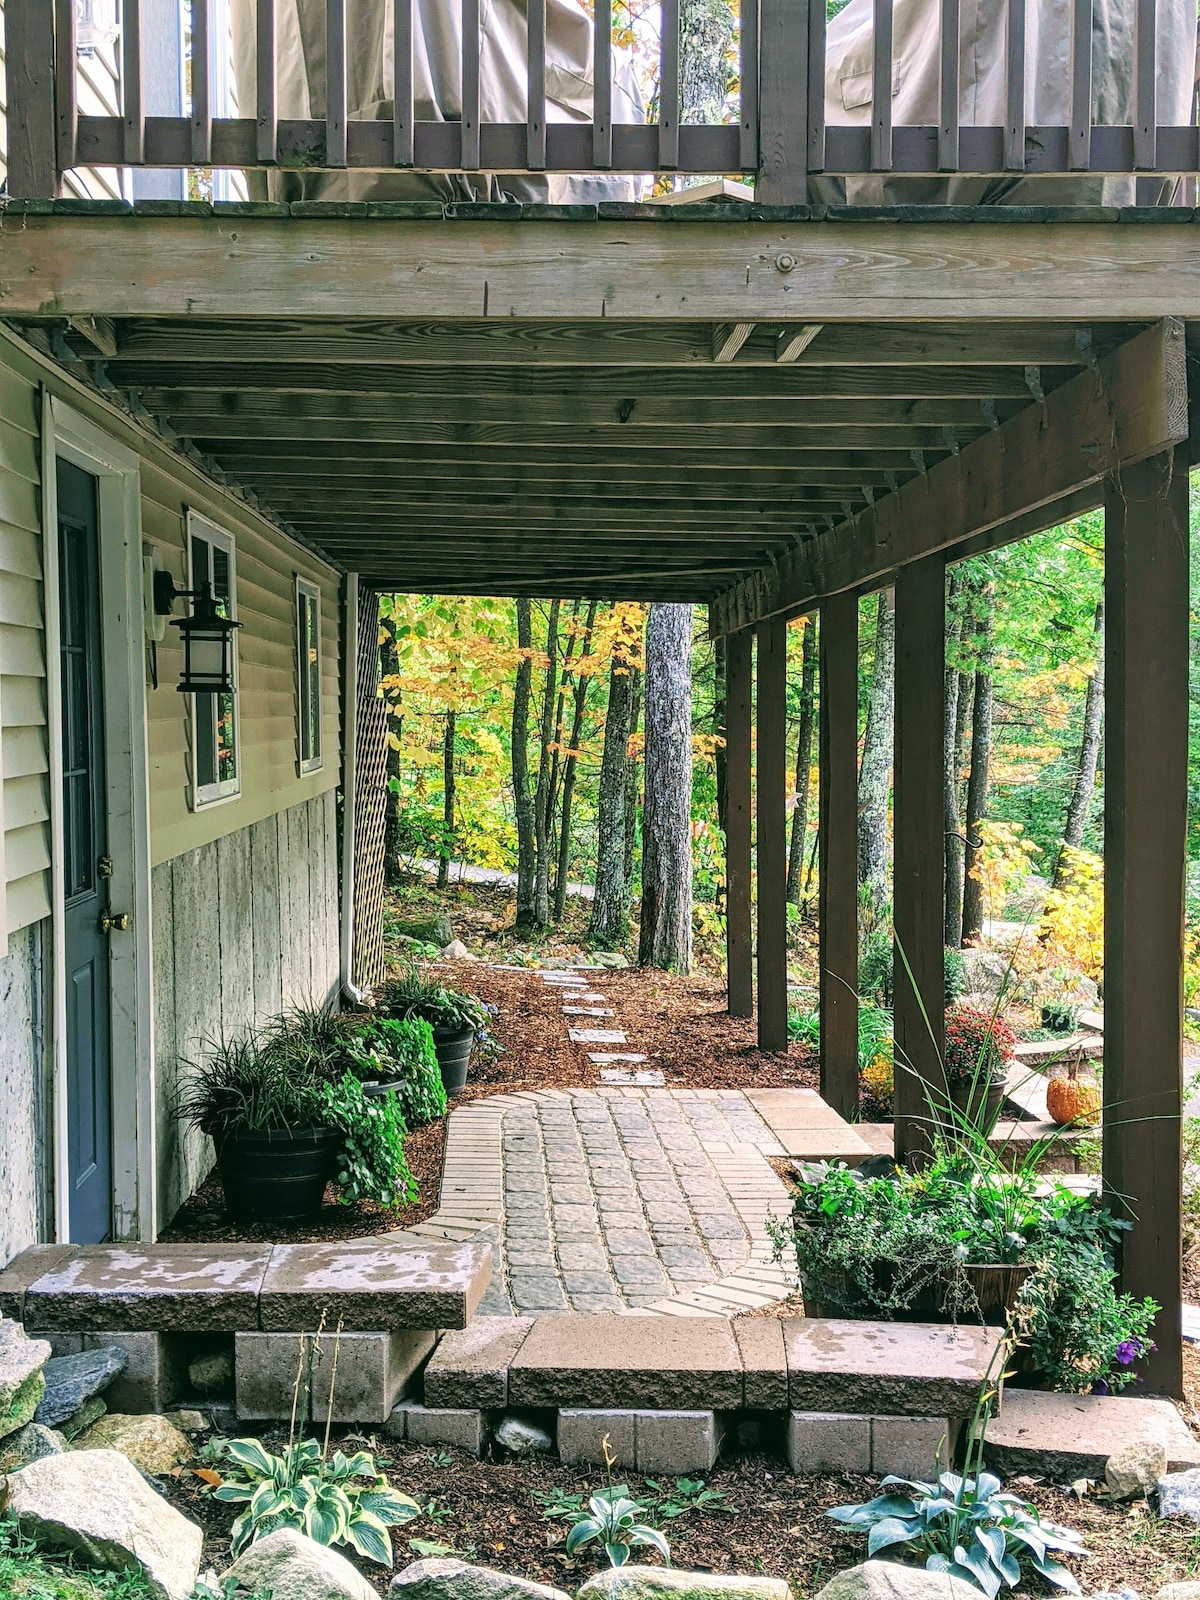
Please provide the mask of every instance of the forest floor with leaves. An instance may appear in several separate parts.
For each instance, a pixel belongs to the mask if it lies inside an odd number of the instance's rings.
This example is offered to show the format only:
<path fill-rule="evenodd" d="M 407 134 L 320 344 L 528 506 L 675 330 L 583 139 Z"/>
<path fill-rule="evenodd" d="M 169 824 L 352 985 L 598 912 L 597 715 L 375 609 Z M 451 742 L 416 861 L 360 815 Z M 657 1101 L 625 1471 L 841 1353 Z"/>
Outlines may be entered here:
<path fill-rule="evenodd" d="M 453 984 L 498 1007 L 492 1030 L 502 1050 L 492 1061 L 473 1061 L 467 1086 L 455 1104 L 510 1091 L 598 1085 L 602 1068 L 588 1059 L 591 1047 L 570 1042 L 561 993 L 543 983 L 532 961 L 548 956 L 583 961 L 589 958 L 582 942 L 589 908 L 585 902 L 569 902 L 563 925 L 534 952 L 514 944 L 510 931 L 514 901 L 510 891 L 472 884 L 453 885 L 443 892 L 424 882 L 390 898 L 388 922 L 448 914 L 456 934 L 479 959 L 435 968 Z M 667 1087 L 729 1089 L 786 1085 L 816 1087 L 816 1054 L 794 1043 L 786 1056 L 758 1051 L 753 1021 L 727 1016 L 724 980 L 703 972 L 687 976 L 631 967 L 593 974 L 615 1016 L 602 1022 L 627 1033 L 627 1050 L 648 1056 L 645 1066 L 663 1071 Z M 336 1204 L 332 1185 L 318 1218 L 300 1225 L 233 1223 L 225 1214 L 220 1180 L 213 1174 L 182 1206 L 161 1238 L 165 1240 L 293 1242 L 367 1236 L 416 1224 L 437 1209 L 445 1131 L 445 1119 L 410 1132 L 404 1148 L 419 1191 L 414 1201 L 389 1210 L 368 1201 L 349 1206 Z M 404 945 L 393 933 L 386 942 L 389 962 L 399 961 Z M 497 968 L 517 949 L 531 964 Z"/>

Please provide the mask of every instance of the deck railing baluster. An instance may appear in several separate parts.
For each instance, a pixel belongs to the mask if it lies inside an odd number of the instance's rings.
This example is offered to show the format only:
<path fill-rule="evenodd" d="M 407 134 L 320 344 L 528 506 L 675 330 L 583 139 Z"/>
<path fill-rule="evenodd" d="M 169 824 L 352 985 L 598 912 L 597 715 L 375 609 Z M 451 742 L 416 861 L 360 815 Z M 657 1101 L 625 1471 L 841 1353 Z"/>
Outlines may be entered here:
<path fill-rule="evenodd" d="M 594 168 L 602 170 L 612 167 L 612 94 L 611 0 L 595 0 L 593 44 L 593 115 L 592 156 Z"/>
<path fill-rule="evenodd" d="M 209 0 L 192 0 L 191 117 L 191 159 L 194 166 L 206 166 L 211 165 L 212 122 Z"/>
<path fill-rule="evenodd" d="M 944 172 L 958 171 L 959 163 L 960 0 L 941 0 L 939 97 L 938 170 Z"/>
<path fill-rule="evenodd" d="M 661 0 L 660 83 L 658 128 L 658 162 L 661 170 L 677 169 L 679 159 L 680 85 L 680 29 L 679 0 Z"/>
<path fill-rule="evenodd" d="M 527 0 L 528 22 L 527 45 L 527 164 L 532 171 L 544 171 L 546 164 L 545 72 L 545 0 Z"/>
<path fill-rule="evenodd" d="M 1157 164 L 1157 86 L 1156 79 L 1157 57 L 1157 0 L 1137 0 L 1135 35 L 1135 57 L 1134 164 L 1136 168 L 1152 170 Z"/>
<path fill-rule="evenodd" d="M 345 168 L 348 163 L 346 53 L 346 0 L 327 0 L 326 9 L 326 160 L 330 168 Z"/>
<path fill-rule="evenodd" d="M 411 167 L 414 161 L 414 120 L 412 0 L 393 0 L 393 164 L 398 167 Z"/>
<path fill-rule="evenodd" d="M 739 157 L 741 170 L 744 174 L 757 172 L 759 157 L 759 63 L 758 0 L 742 0 L 740 9 L 739 38 L 740 70 L 740 126 Z"/>
<path fill-rule="evenodd" d="M 1091 161 L 1092 36 L 1092 0 L 1073 0 L 1073 12 L 1071 46 L 1071 108 L 1068 145 L 1068 170 L 1089 170 Z"/>
<path fill-rule="evenodd" d="M 141 38 L 139 0 L 123 0 L 121 15 L 121 88 L 123 123 L 123 149 L 124 163 L 129 166 L 139 166 L 144 160 L 144 119 Z"/>
<path fill-rule="evenodd" d="M 8 193 L 15 198 L 51 198 L 57 193 L 59 176 L 57 161 L 54 14 L 44 0 L 9 0 L 5 10 L 5 65 L 8 129 Z"/>
<path fill-rule="evenodd" d="M 770 204 L 798 204 L 806 201 L 807 181 L 806 145 L 808 134 L 808 67 L 806 15 L 810 0 L 760 0 L 760 133 L 759 180 L 755 195 Z M 823 11 L 824 0 L 816 0 L 811 9 Z"/>
<path fill-rule="evenodd" d="M 1008 0 L 1007 15 L 1007 69 L 1005 149 L 1004 158 L 1006 171 L 1024 172 L 1026 131 L 1025 68 L 1026 15 L 1025 0 Z"/>
<path fill-rule="evenodd" d="M 278 156 L 275 0 L 257 0 L 256 19 L 256 115 L 257 128 L 256 145 L 259 162 L 274 164 Z"/>
<path fill-rule="evenodd" d="M 61 172 L 75 167 L 78 129 L 78 104 L 76 78 L 77 33 L 75 0 L 55 0 L 55 97 L 57 166 Z"/>
<path fill-rule="evenodd" d="M 462 70 L 463 84 L 461 134 L 461 159 L 463 170 L 470 172 L 478 171 L 480 167 L 480 0 L 462 0 Z"/>
<path fill-rule="evenodd" d="M 820 173 L 825 167 L 825 84 L 826 62 L 826 10 L 823 2 L 804 5 L 797 25 L 803 27 L 803 11 L 807 12 L 808 27 L 807 34 L 808 85 L 807 98 L 807 165 L 809 170 Z"/>
<path fill-rule="evenodd" d="M 875 171 L 889 171 L 892 165 L 893 20 L 892 0 L 873 0 L 871 169 Z"/>

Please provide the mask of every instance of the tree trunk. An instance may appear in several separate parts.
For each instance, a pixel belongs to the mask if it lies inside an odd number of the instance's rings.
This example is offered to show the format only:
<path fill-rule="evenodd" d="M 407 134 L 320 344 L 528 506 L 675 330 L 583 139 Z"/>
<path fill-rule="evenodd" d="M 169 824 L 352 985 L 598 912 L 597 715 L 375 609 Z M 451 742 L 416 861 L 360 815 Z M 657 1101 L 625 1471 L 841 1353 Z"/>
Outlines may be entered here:
<path fill-rule="evenodd" d="M 895 632 L 894 592 L 886 589 L 878 597 L 874 661 L 858 787 L 858 833 L 859 879 L 878 913 L 888 901 L 887 815 L 892 778 L 894 743 L 894 678 Z"/>
<path fill-rule="evenodd" d="M 723 835 L 727 827 L 728 800 L 726 734 L 726 641 L 722 634 L 714 640 L 714 679 L 712 729 L 715 741 L 714 754 L 716 800 L 718 825 Z"/>
<path fill-rule="evenodd" d="M 987 811 L 991 746 L 992 742 L 994 584 L 989 580 L 983 589 L 979 616 L 976 627 L 977 660 L 972 710 L 971 758 L 966 803 L 966 842 L 964 856 L 965 871 L 962 936 L 963 942 L 980 940 L 983 932 L 984 914 L 983 885 L 976 872 L 983 844 L 978 831 Z"/>
<path fill-rule="evenodd" d="M 516 599 L 518 647 L 520 651 L 515 680 L 511 740 L 511 755 L 518 850 L 517 900 L 515 926 L 519 930 L 530 929 L 534 921 L 536 863 L 534 798 L 530 787 L 528 767 L 528 726 L 532 679 L 532 638 L 531 605 L 529 599 Z"/>
<path fill-rule="evenodd" d="M 962 830 L 958 799 L 958 762 L 962 753 L 956 748 L 960 677 L 956 658 L 962 631 L 962 576 L 954 567 L 947 574 L 947 642 L 945 679 L 944 730 L 944 810 L 945 846 L 944 942 L 947 947 L 959 947 L 962 936 L 963 865 L 964 860 Z"/>
<path fill-rule="evenodd" d="M 631 754 L 626 767 L 625 854 L 624 866 L 626 905 L 627 915 L 632 896 L 634 852 L 637 840 L 637 817 L 641 785 L 641 764 L 636 755 Z M 643 675 L 640 669 L 631 668 L 630 709 L 630 738 L 636 737 L 641 716 L 643 695 Z"/>
<path fill-rule="evenodd" d="M 400 874 L 399 827 L 401 786 L 400 777 L 399 721 L 400 692 L 398 687 L 385 690 L 386 780 L 384 838 L 384 868 L 386 881 L 395 882 Z M 399 679 L 399 657 L 394 616 L 385 615 L 381 605 L 380 619 L 380 679 Z"/>
<path fill-rule="evenodd" d="M 796 798 L 792 816 L 786 895 L 789 902 L 799 905 L 808 812 L 818 657 L 815 615 L 806 620 L 803 632 L 800 712 L 795 773 Z"/>
<path fill-rule="evenodd" d="M 680 34 L 680 88 L 681 120 L 686 124 L 720 124 L 724 119 L 725 101 L 729 86 L 729 70 L 726 54 L 727 45 L 734 32 L 735 15 L 727 0 L 681 0 L 679 12 Z"/>
<path fill-rule="evenodd" d="M 594 897 L 588 937 L 600 947 L 619 948 L 628 938 L 629 879 L 626 864 L 626 788 L 634 669 L 621 666 L 614 660 L 610 670 L 609 689 L 598 792 L 598 833 Z"/>
<path fill-rule="evenodd" d="M 438 866 L 437 887 L 442 890 L 448 886 L 450 864 L 453 854 L 455 823 L 455 774 L 454 769 L 456 725 L 456 712 L 452 709 L 446 711 L 443 746 L 444 802 L 443 807 L 443 842 Z"/>
<path fill-rule="evenodd" d="M 586 701 L 591 676 L 577 672 L 574 688 L 573 718 L 568 748 L 563 759 L 562 803 L 559 847 L 554 889 L 553 918 L 555 922 L 561 921 L 565 908 L 569 867 L 571 837 L 570 830 L 572 806 Z M 580 658 L 589 655 L 597 608 L 595 601 L 589 604 L 580 651 Z"/>
<path fill-rule="evenodd" d="M 536 860 L 533 926 L 542 931 L 549 926 L 550 817 L 549 813 L 551 764 L 558 664 L 558 624 L 560 601 L 556 598 L 550 602 L 547 632 L 546 665 L 540 729 L 541 743 L 535 803 L 535 838 Z"/>
<path fill-rule="evenodd" d="M 1086 829 L 1094 795 L 1101 735 L 1104 692 L 1104 608 L 1102 600 L 1096 607 L 1094 626 L 1095 638 L 1095 664 L 1086 691 L 1079 763 L 1074 779 L 1064 828 L 1063 845 L 1056 861 L 1053 877 L 1053 889 L 1062 889 L 1065 878 L 1067 862 L 1066 850 L 1080 848 Z"/>
<path fill-rule="evenodd" d="M 686 973 L 690 971 L 692 902 L 691 808 L 692 771 L 691 728 L 691 654 L 693 610 L 690 605 L 654 603 L 649 608 L 646 637 L 645 772 L 639 965 Z"/>
<path fill-rule="evenodd" d="M 563 761 L 562 756 L 563 728 L 567 696 L 570 688 L 571 664 L 577 641 L 574 625 L 578 615 L 579 601 L 572 602 L 571 623 L 562 658 L 555 703 L 554 722 L 551 744 L 551 762 L 546 805 L 546 830 L 548 840 L 555 837 L 555 817 L 558 805 Z"/>

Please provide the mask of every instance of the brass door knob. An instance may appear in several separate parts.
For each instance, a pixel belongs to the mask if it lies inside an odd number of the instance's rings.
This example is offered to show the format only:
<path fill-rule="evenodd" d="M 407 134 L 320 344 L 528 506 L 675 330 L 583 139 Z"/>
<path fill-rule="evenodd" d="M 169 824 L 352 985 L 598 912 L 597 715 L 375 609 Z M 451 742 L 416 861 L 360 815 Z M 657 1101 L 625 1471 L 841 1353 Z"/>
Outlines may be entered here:
<path fill-rule="evenodd" d="M 116 931 L 128 931 L 131 924 L 130 914 L 126 913 L 120 913 L 114 914 L 106 912 L 99 918 L 99 925 L 102 932 L 109 933 Z"/>

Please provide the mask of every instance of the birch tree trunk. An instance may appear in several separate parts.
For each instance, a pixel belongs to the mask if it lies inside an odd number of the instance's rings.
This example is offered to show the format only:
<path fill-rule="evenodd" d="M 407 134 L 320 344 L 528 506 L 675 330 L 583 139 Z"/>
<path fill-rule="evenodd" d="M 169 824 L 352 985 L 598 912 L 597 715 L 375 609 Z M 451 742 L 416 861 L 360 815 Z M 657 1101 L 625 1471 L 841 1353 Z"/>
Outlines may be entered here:
<path fill-rule="evenodd" d="M 795 804 L 792 815 L 786 894 L 788 901 L 798 905 L 801 897 L 801 881 L 807 825 L 815 707 L 818 654 L 815 615 L 806 620 L 803 632 L 800 711 L 795 772 Z"/>
<path fill-rule="evenodd" d="M 443 818 L 443 842 L 438 864 L 437 887 L 444 890 L 449 884 L 449 868 L 452 857 L 455 825 L 455 770 L 456 711 L 451 709 L 446 712 L 443 743 L 443 767 L 444 789 Z"/>
<path fill-rule="evenodd" d="M 956 744 L 958 721 L 960 675 L 956 657 L 962 631 L 962 577 L 951 567 L 947 577 L 947 639 L 944 710 L 944 773 L 945 881 L 944 908 L 944 944 L 957 949 L 962 938 L 963 864 L 964 859 L 961 821 L 958 800 L 959 763 L 961 751 Z"/>
<path fill-rule="evenodd" d="M 976 941 L 982 937 L 984 918 L 983 884 L 976 871 L 982 845 L 978 829 L 986 817 L 989 785 L 992 735 L 993 685 L 992 671 L 993 651 L 994 585 L 990 580 L 984 587 L 976 632 L 977 655 L 972 712 L 971 757 L 966 806 L 966 842 L 964 855 L 965 877 L 963 899 L 962 942 Z"/>
<path fill-rule="evenodd" d="M 685 973 L 690 971 L 692 903 L 691 815 L 692 762 L 691 741 L 691 653 L 693 612 L 691 605 L 651 604 L 646 632 L 645 751 L 645 793 L 643 815 L 642 881 L 639 964 Z"/>
<path fill-rule="evenodd" d="M 528 599 L 516 599 L 518 647 L 520 654 L 515 677 L 511 739 L 511 756 L 518 850 L 517 899 L 515 926 L 519 931 L 532 928 L 534 920 L 536 864 L 534 798 L 530 787 L 528 765 L 528 726 L 532 679 L 532 633 L 531 604 Z"/>
<path fill-rule="evenodd" d="M 894 678 L 895 632 L 894 591 L 881 591 L 877 606 L 875 652 L 858 786 L 858 835 L 859 879 L 877 913 L 888 901 L 887 814 L 892 778 L 894 743 Z"/>
<path fill-rule="evenodd" d="M 629 882 L 626 864 L 626 792 L 633 681 L 633 669 L 623 668 L 615 660 L 611 666 L 598 795 L 598 835 L 594 898 L 588 936 L 596 945 L 616 949 L 624 944 L 628 936 Z"/>
<path fill-rule="evenodd" d="M 536 859 L 533 925 L 538 931 L 548 928 L 550 920 L 549 887 L 550 857 L 550 781 L 558 664 L 557 654 L 560 601 L 556 599 L 550 602 L 547 632 L 546 663 L 540 730 L 541 740 L 535 804 L 535 849 Z"/>
<path fill-rule="evenodd" d="M 1104 691 L 1104 607 L 1102 601 L 1096 607 L 1094 627 L 1095 639 L 1095 657 L 1093 673 L 1088 682 L 1085 701 L 1079 763 L 1074 779 L 1064 827 L 1063 844 L 1056 861 L 1053 877 L 1053 889 L 1062 889 L 1065 878 L 1067 862 L 1066 850 L 1080 848 L 1086 830 L 1094 795 L 1101 737 Z"/>

